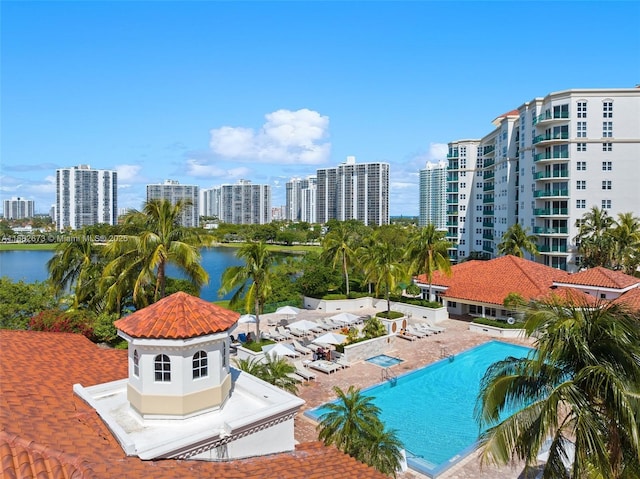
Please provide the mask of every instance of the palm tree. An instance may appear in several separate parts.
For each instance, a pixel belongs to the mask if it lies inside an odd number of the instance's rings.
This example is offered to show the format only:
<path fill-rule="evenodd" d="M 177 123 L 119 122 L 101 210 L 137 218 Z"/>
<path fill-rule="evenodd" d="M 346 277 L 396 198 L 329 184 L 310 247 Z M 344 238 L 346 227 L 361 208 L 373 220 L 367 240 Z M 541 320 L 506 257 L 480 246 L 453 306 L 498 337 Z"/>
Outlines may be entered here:
<path fill-rule="evenodd" d="M 615 268 L 624 270 L 628 274 L 633 275 L 640 264 L 640 219 L 631 212 L 617 214 L 618 218 L 613 225 L 615 225 L 611 233 L 614 245 Z"/>
<path fill-rule="evenodd" d="M 575 238 L 576 243 L 582 256 L 582 266 L 589 268 L 597 266 L 610 267 L 612 263 L 615 248 L 611 231 L 614 221 L 608 214 L 606 210 L 593 206 L 579 221 L 579 227 L 578 234 Z"/>
<path fill-rule="evenodd" d="M 235 363 L 238 368 L 243 371 L 287 391 L 296 394 L 298 381 L 291 376 L 295 371 L 295 367 L 289 363 L 286 359 L 266 354 L 264 360 L 257 358 L 250 358 L 236 359 Z"/>
<path fill-rule="evenodd" d="M 253 312 L 256 317 L 256 338 L 260 338 L 260 316 L 264 305 L 272 290 L 271 282 L 274 259 L 264 242 L 257 243 L 247 243 L 238 249 L 236 256 L 244 260 L 244 265 L 227 267 L 222 276 L 219 294 L 223 295 L 237 288 L 230 301 L 232 306 L 240 303 L 241 299 L 244 299 L 244 308 L 247 313 Z"/>
<path fill-rule="evenodd" d="M 129 282 L 133 277 L 133 300 L 136 307 L 146 306 L 152 293 L 152 303 L 165 296 L 166 276 L 167 264 L 172 264 L 180 269 L 192 284 L 199 288 L 208 282 L 208 274 L 201 265 L 199 248 L 211 243 L 211 238 L 197 233 L 193 230 L 180 226 L 179 221 L 183 211 L 191 203 L 180 200 L 174 204 L 167 200 L 151 200 L 146 202 L 142 211 L 132 211 L 124 218 L 124 226 L 133 229 L 134 233 L 123 237 L 121 241 L 111 241 L 105 248 L 105 253 L 111 260 L 105 269 L 104 276 L 114 281 Z M 148 289 L 153 286 L 153 293 Z M 143 231 L 137 231 L 141 226 Z"/>
<path fill-rule="evenodd" d="M 346 393 L 335 385 L 333 389 L 338 398 L 337 402 L 330 403 L 325 407 L 329 410 L 320 417 L 320 421 L 317 428 L 319 432 L 318 437 L 326 445 L 334 445 L 340 450 L 386 474 L 394 474 L 399 467 L 401 443 L 396 437 L 394 431 L 385 431 L 384 426 L 379 418 L 380 410 L 373 402 L 373 398 L 362 395 L 360 391 L 351 385 Z"/>
<path fill-rule="evenodd" d="M 640 318 L 637 312 L 631 312 L 615 304 L 601 304 L 596 307 L 576 306 L 555 300 L 535 305 L 528 311 L 524 327 L 528 336 L 536 338 L 536 353 L 524 359 L 508 358 L 491 366 L 483 379 L 476 409 L 476 416 L 482 428 L 490 426 L 481 436 L 482 460 L 504 465 L 511 460 L 522 460 L 528 466 L 536 463 L 538 452 L 545 441 L 551 439 L 549 458 L 544 467 L 543 479 L 566 477 L 567 441 L 575 441 L 575 457 L 570 476 L 574 478 L 611 478 L 616 479 L 640 477 Z M 505 419 L 504 414 L 514 410 L 520 411 Z"/>
<path fill-rule="evenodd" d="M 445 232 L 437 229 L 434 224 L 430 224 L 417 230 L 410 234 L 408 247 L 404 256 L 410 261 L 412 273 L 419 274 L 425 274 L 429 287 L 428 300 L 432 301 L 432 287 L 433 275 L 437 270 L 447 275 L 451 275 L 451 265 L 448 252 L 448 249 L 452 244 L 445 239 Z"/>
<path fill-rule="evenodd" d="M 354 256 L 354 250 L 353 245 L 354 233 L 348 223 L 335 221 L 337 222 L 332 223 L 329 231 L 322 240 L 323 257 L 331 261 L 334 269 L 340 261 L 344 278 L 346 293 L 348 296 L 350 291 L 349 284 L 349 268 Z"/>
<path fill-rule="evenodd" d="M 390 293 L 396 290 L 401 282 L 407 280 L 409 275 L 407 268 L 402 259 L 402 244 L 396 238 L 390 237 L 385 229 L 375 230 L 372 242 L 367 246 L 358 249 L 358 259 L 365 272 L 365 280 L 374 284 L 376 293 L 379 294 L 381 290 L 384 290 L 384 295 L 387 301 L 387 311 L 390 311 Z"/>
<path fill-rule="evenodd" d="M 529 228 L 523 228 L 519 223 L 515 223 L 508 228 L 503 235 L 500 242 L 497 247 L 499 254 L 506 255 L 512 255 L 518 257 L 523 258 L 526 251 L 532 255 L 536 255 L 538 251 L 536 243 L 537 237 L 534 235 L 528 235 Z"/>

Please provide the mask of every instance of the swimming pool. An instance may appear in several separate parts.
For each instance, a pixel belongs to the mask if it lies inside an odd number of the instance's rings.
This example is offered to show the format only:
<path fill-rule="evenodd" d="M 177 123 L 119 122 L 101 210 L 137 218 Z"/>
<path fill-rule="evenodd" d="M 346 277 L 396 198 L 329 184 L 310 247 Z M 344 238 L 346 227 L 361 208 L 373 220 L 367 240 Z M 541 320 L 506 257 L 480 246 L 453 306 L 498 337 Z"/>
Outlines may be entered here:
<path fill-rule="evenodd" d="M 436 477 L 474 450 L 479 433 L 479 429 L 473 415 L 480 380 L 490 364 L 509 356 L 526 357 L 533 349 L 494 340 L 456 355 L 452 359 L 445 359 L 425 367 L 400 376 L 393 382 L 389 381 L 363 390 L 363 394 L 374 398 L 373 402 L 381 409 L 381 418 L 387 428 L 395 429 L 398 437 L 402 442 L 407 453 L 407 462 L 410 467 L 431 477 Z M 316 421 L 325 412 L 321 406 L 304 413 Z"/>
<path fill-rule="evenodd" d="M 366 359 L 366 361 L 376 365 L 384 368 L 393 366 L 404 361 L 399 358 L 393 357 L 385 354 L 381 354 L 376 356 Z"/>

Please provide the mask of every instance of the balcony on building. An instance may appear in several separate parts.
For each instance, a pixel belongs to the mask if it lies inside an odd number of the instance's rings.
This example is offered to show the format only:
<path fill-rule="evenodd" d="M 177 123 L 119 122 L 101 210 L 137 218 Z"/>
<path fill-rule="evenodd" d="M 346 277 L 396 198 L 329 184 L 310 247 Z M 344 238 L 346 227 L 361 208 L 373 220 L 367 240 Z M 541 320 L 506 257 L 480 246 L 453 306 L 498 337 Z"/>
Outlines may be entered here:
<path fill-rule="evenodd" d="M 486 232 L 488 233 L 483 233 L 483 239 L 492 240 L 494 239 L 494 237 L 493 233 L 490 233 Z"/>
<path fill-rule="evenodd" d="M 568 131 L 557 131 L 559 132 L 547 133 L 535 136 L 533 140 L 533 144 L 536 145 L 543 142 L 557 142 L 561 141 L 568 140 L 569 136 Z"/>
<path fill-rule="evenodd" d="M 448 155 L 447 153 L 447 158 L 458 158 L 459 156 L 459 150 L 456 148 L 452 149 L 450 149 Z"/>
<path fill-rule="evenodd" d="M 541 190 L 536 190 L 534 193 L 534 197 L 537 198 L 561 197 L 568 197 L 569 193 L 568 189 L 562 188 L 561 189 Z"/>
<path fill-rule="evenodd" d="M 568 253 L 568 250 L 567 245 L 544 245 L 540 246 L 539 244 L 538 249 L 539 253 Z"/>
<path fill-rule="evenodd" d="M 549 110 L 548 110 L 534 118 L 533 123 L 535 125 L 542 123 L 548 123 L 554 121 L 558 121 L 565 120 L 569 119 L 569 110 L 558 110 L 554 109 L 553 113 Z"/>
<path fill-rule="evenodd" d="M 534 234 L 537 235 L 543 236 L 568 235 L 568 227 L 534 227 Z"/>
<path fill-rule="evenodd" d="M 483 196 L 483 204 L 492 203 L 494 203 L 494 197 L 492 194 L 488 194 Z"/>
<path fill-rule="evenodd" d="M 448 187 L 447 185 L 446 192 L 449 193 L 458 193 L 459 190 L 458 185 L 449 185 Z"/>
<path fill-rule="evenodd" d="M 484 182 L 483 187 L 483 192 L 487 192 L 494 191 L 495 187 L 494 182 L 492 181 L 490 182 Z"/>
<path fill-rule="evenodd" d="M 567 168 L 562 170 L 554 171 L 545 171 L 537 172 L 533 175 L 535 180 L 555 179 L 564 178 L 569 178 L 569 172 Z"/>
<path fill-rule="evenodd" d="M 488 145 L 483 147 L 483 153 L 482 151 L 483 156 L 490 156 L 494 154 L 495 150 L 495 145 Z"/>
<path fill-rule="evenodd" d="M 534 162 L 539 162 L 547 160 L 569 159 L 569 151 L 563 151 L 548 152 L 544 152 L 540 153 L 534 155 Z"/>
<path fill-rule="evenodd" d="M 494 222 L 493 218 L 483 218 L 482 225 L 484 227 L 493 228 L 494 224 Z"/>
<path fill-rule="evenodd" d="M 568 208 L 538 208 L 534 210 L 534 215 L 539 216 L 568 216 Z"/>
<path fill-rule="evenodd" d="M 449 173 L 447 176 L 447 182 L 457 182 L 458 180 L 458 173 Z"/>
<path fill-rule="evenodd" d="M 489 170 L 491 171 L 485 171 L 483 175 L 483 180 L 487 180 L 492 179 L 495 177 L 495 171 L 493 170 Z"/>

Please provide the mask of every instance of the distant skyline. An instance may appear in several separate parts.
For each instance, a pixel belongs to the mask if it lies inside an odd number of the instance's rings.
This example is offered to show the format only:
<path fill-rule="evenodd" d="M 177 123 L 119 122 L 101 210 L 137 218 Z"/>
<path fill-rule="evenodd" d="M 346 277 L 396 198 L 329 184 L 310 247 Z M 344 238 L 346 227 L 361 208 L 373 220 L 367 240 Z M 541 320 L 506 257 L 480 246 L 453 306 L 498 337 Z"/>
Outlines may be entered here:
<path fill-rule="evenodd" d="M 1 54 L 0 200 L 18 196 L 35 201 L 37 213 L 47 213 L 55 200 L 55 170 L 81 164 L 118 171 L 118 208 L 140 208 L 146 197 L 145 185 L 172 180 L 207 188 L 244 179 L 271 186 L 273 207 L 285 204 L 285 183 L 291 178 L 315 174 L 317 168 L 337 165 L 353 155 L 358 163 L 389 162 L 391 170 L 390 215 L 419 215 L 419 172 L 427 163 L 445 159 L 447 142 L 465 138 L 480 138 L 492 130 L 491 120 L 531 99 L 556 91 L 579 88 L 630 88 L 640 83 L 640 2 L 522 1 L 465 2 L 405 1 L 288 1 L 284 2 L 212 1 L 5 1 L 0 2 Z"/>

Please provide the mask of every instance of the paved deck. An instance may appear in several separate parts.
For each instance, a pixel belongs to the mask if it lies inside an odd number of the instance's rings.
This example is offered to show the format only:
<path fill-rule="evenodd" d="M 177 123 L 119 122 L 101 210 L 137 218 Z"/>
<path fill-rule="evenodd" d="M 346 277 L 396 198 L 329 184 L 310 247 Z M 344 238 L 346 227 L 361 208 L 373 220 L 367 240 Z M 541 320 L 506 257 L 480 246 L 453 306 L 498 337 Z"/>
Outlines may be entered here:
<path fill-rule="evenodd" d="M 296 419 L 295 426 L 296 439 L 300 442 L 317 440 L 315 423 L 301 414 L 306 410 L 318 406 L 335 398 L 332 388 L 336 386 L 346 390 L 351 384 L 361 389 L 381 382 L 381 368 L 363 361 L 330 375 L 317 372 L 318 379 L 300 384 L 298 395 L 307 402 Z M 438 324 L 446 328 L 446 332 L 415 341 L 402 341 L 395 345 L 399 346 L 388 354 L 401 358 L 404 362 L 393 367 L 394 372 L 399 375 L 439 360 L 441 347 L 447 347 L 449 352 L 454 354 L 488 341 L 493 338 L 468 331 L 468 322 L 454 319 L 450 319 Z M 471 455 L 438 477 L 438 479 L 525 479 L 522 465 L 517 465 L 497 468 L 488 466 L 480 467 L 477 453 Z M 428 477 L 411 470 L 397 475 L 402 479 L 415 479 Z M 529 340 L 504 340 L 520 344 L 531 345 Z"/>

